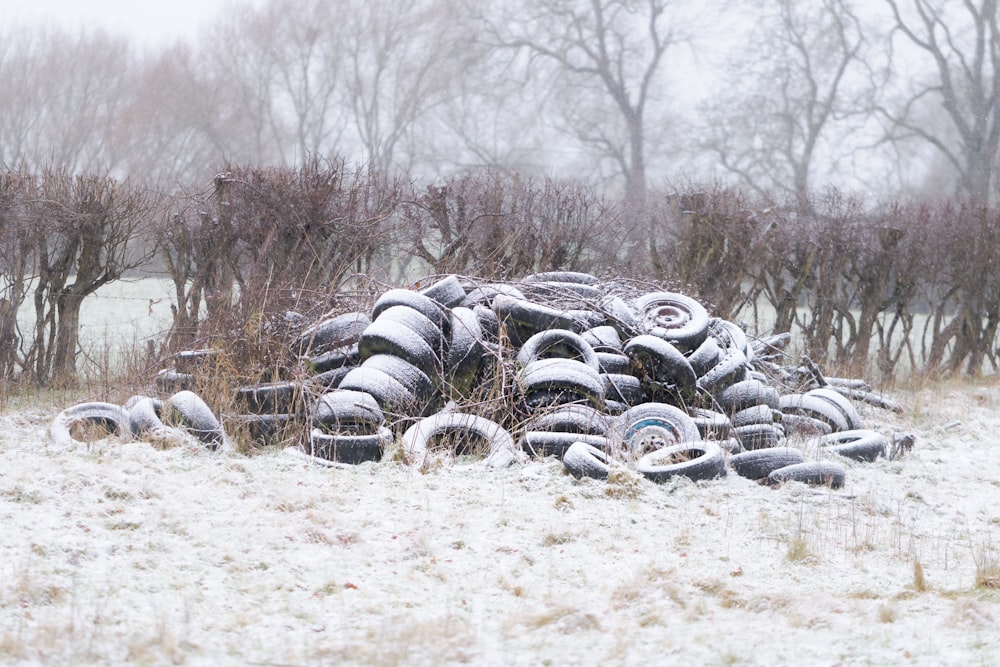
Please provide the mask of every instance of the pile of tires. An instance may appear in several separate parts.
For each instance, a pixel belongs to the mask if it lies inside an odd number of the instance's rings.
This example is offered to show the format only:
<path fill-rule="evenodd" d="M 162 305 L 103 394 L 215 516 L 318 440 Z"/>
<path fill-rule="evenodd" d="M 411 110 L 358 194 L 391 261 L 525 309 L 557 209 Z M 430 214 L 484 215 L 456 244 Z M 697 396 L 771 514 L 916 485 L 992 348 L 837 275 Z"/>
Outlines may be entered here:
<path fill-rule="evenodd" d="M 845 460 L 870 461 L 885 454 L 885 438 L 876 431 L 866 430 L 854 402 L 872 396 L 862 381 L 824 378 L 814 364 L 784 364 L 788 334 L 754 339 L 735 323 L 711 315 L 699 301 L 673 291 L 638 291 L 582 273 L 549 271 L 506 283 L 482 282 L 454 275 L 439 277 L 421 289 L 390 289 L 379 295 L 368 310 L 332 314 L 295 330 L 287 351 L 297 379 L 234 387 L 221 422 L 259 444 L 291 444 L 315 460 L 347 464 L 381 461 L 389 456 L 423 468 L 437 455 L 476 456 L 496 467 L 535 457 L 557 456 L 573 476 L 606 478 L 615 465 L 629 466 L 656 483 L 679 477 L 697 480 L 724 477 L 728 472 L 775 485 L 792 480 L 837 487 L 845 483 Z M 175 356 L 175 364 L 155 377 L 157 391 L 174 395 L 198 386 L 200 372 L 217 352 L 193 349 Z"/>

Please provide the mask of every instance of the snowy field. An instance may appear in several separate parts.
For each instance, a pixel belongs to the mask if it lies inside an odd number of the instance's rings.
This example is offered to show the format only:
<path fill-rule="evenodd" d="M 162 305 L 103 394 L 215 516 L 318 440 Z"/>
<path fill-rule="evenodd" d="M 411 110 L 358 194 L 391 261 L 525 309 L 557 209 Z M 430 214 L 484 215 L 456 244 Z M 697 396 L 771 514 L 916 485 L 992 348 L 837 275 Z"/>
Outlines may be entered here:
<path fill-rule="evenodd" d="M 420 474 L 393 462 L 325 470 L 272 451 L 250 456 L 104 440 L 71 451 L 48 443 L 45 429 L 62 404 L 17 409 L 0 419 L 0 664 L 148 664 L 229 665 L 436 664 L 534 665 L 538 664 L 989 665 L 1000 663 L 1000 504 L 1000 457 L 994 458 L 1000 386 L 955 383 L 896 393 L 908 410 L 903 417 L 865 408 L 867 425 L 915 432 L 916 448 L 900 462 L 848 463 L 847 487 L 835 492 L 792 484 L 773 490 L 735 476 L 707 483 L 659 486 L 624 472 L 611 483 L 573 480 L 554 459 L 504 472 L 457 466 Z"/>

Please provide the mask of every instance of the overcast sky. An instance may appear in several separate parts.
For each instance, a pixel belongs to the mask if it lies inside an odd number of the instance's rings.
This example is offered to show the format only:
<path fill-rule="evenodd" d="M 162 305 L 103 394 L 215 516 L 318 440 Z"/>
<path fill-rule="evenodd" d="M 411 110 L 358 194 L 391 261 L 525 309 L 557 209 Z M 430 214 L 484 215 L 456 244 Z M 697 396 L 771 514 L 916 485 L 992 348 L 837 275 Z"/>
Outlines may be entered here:
<path fill-rule="evenodd" d="M 133 37 L 137 44 L 159 46 L 177 39 L 193 39 L 203 24 L 210 21 L 235 0 L 0 0 L 0 24 L 46 21 L 52 21 L 68 26 L 102 27 Z"/>

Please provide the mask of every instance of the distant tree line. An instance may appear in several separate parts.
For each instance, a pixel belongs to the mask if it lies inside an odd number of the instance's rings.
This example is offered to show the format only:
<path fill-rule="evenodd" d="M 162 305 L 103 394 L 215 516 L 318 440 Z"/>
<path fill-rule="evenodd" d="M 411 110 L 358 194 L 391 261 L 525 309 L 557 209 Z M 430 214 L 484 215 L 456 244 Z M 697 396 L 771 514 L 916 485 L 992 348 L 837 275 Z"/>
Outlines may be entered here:
<path fill-rule="evenodd" d="M 173 283 L 173 324 L 153 352 L 159 356 L 194 347 L 233 345 L 295 311 L 309 320 L 327 312 L 350 310 L 358 295 L 374 295 L 390 284 L 411 284 L 419 276 L 455 273 L 480 281 L 503 281 L 547 270 L 585 271 L 625 285 L 674 288 L 701 299 L 714 314 L 743 323 L 754 333 L 799 331 L 801 350 L 815 360 L 891 379 L 901 372 L 976 374 L 999 370 L 1000 282 L 1000 210 L 968 198 L 932 202 L 859 199 L 834 190 L 765 198 L 755 191 L 725 185 L 649 188 L 643 206 L 608 196 L 580 182 L 483 170 L 430 181 L 392 177 L 372 167 L 356 169 L 341 159 L 312 159 L 298 167 L 225 166 L 203 190 L 168 195 L 131 180 L 58 171 L 0 173 L 0 377 L 44 385 L 73 382 L 79 353 L 80 305 L 99 288 L 136 272 L 166 277 Z M 12 318 L 17 310 L 34 315 L 25 331 Z M 291 354 L 279 345 L 270 354 Z"/>

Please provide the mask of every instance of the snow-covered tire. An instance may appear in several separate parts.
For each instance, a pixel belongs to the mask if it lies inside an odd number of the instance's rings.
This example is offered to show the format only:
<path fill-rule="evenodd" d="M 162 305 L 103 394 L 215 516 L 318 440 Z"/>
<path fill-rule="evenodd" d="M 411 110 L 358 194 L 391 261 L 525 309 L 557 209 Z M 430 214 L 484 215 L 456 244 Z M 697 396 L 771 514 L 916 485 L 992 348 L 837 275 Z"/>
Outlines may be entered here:
<path fill-rule="evenodd" d="M 604 385 L 596 369 L 580 361 L 569 359 L 542 359 L 530 363 L 523 368 L 519 374 L 518 379 L 522 392 L 530 404 L 530 395 L 540 392 L 555 392 L 565 394 L 567 399 L 559 402 L 586 401 L 596 408 L 602 408 L 604 400 Z"/>
<path fill-rule="evenodd" d="M 696 441 L 674 444 L 645 454 L 636 463 L 636 471 L 653 482 L 664 483 L 678 476 L 682 476 L 695 481 L 715 479 L 726 476 L 725 461 L 722 450 L 717 443 L 709 441 Z"/>
<path fill-rule="evenodd" d="M 121 406 L 104 402 L 84 402 L 66 409 L 59 413 L 49 427 L 49 436 L 57 445 L 70 446 L 79 442 L 72 435 L 72 428 L 79 424 L 90 424 L 102 426 L 108 433 L 127 438 L 132 436 L 130 425 L 129 413 Z"/>
<path fill-rule="evenodd" d="M 846 469 L 841 465 L 831 461 L 810 461 L 789 465 L 772 471 L 767 478 L 768 485 L 775 486 L 791 481 L 797 481 L 812 485 L 827 486 L 835 489 L 843 487 L 846 480 Z"/>
<path fill-rule="evenodd" d="M 766 479 L 773 471 L 787 466 L 804 462 L 804 456 L 800 450 L 789 447 L 774 447 L 751 451 L 747 451 L 730 456 L 728 460 L 729 465 L 739 476 L 754 480 Z"/>
<path fill-rule="evenodd" d="M 456 275 L 452 274 L 438 280 L 427 286 L 420 289 L 419 293 L 429 298 L 441 307 L 446 309 L 456 307 L 462 304 L 465 300 L 467 295 L 465 289 Z"/>
<path fill-rule="evenodd" d="M 238 388 L 235 393 L 234 404 L 239 412 L 250 414 L 282 414 L 297 413 L 302 410 L 302 384 L 295 382 L 272 382 Z"/>
<path fill-rule="evenodd" d="M 402 438 L 402 448 L 404 461 L 408 464 L 421 468 L 425 467 L 431 442 L 437 436 L 453 433 L 463 433 L 471 439 L 479 439 L 486 442 L 486 452 L 483 462 L 489 467 L 506 467 L 519 460 L 513 439 L 509 432 L 498 424 L 480 416 L 466 413 L 441 412 L 418 421 L 408 428 Z"/>
<path fill-rule="evenodd" d="M 669 341 L 682 351 L 694 350 L 704 341 L 708 333 L 709 317 L 705 307 L 694 299 L 674 292 L 653 292 L 635 299 L 635 306 L 642 314 L 641 327 L 645 333 L 654 335 Z"/>
<path fill-rule="evenodd" d="M 465 307 L 457 307 L 451 310 L 450 335 L 444 366 L 445 378 L 454 392 L 461 396 L 466 395 L 471 387 L 481 366 L 484 349 L 482 328 L 479 319 L 473 310 Z"/>
<path fill-rule="evenodd" d="M 360 353 L 363 360 L 378 354 L 387 354 L 403 358 L 424 372 L 429 377 L 435 378 L 440 377 L 441 361 L 439 354 L 440 348 L 436 349 L 424 338 L 412 329 L 397 322 L 388 319 L 378 318 L 365 331 L 359 344 Z M 423 317 L 418 313 L 411 311 L 414 316 Z"/>
<path fill-rule="evenodd" d="M 361 360 L 360 351 L 357 342 L 346 346 L 329 349 L 317 355 L 305 358 L 306 366 L 314 373 L 323 373 L 338 368 L 349 366 L 357 366 Z"/>
<path fill-rule="evenodd" d="M 728 416 L 722 413 L 711 410 L 700 408 L 692 408 L 690 412 L 690 417 L 695 424 L 699 432 L 701 440 L 709 440 L 722 441 L 731 438 L 733 425 Z"/>
<path fill-rule="evenodd" d="M 563 456 L 563 463 L 566 470 L 574 477 L 578 479 L 585 477 L 602 480 L 606 480 L 609 476 L 610 466 L 610 457 L 603 449 L 583 442 L 576 442 L 569 447 Z"/>
<path fill-rule="evenodd" d="M 181 373 L 174 369 L 163 369 L 157 373 L 154 379 L 154 384 L 159 392 L 163 394 L 171 394 L 183 390 L 190 390 L 195 384 L 195 379 L 193 374 L 187 373 Z"/>
<path fill-rule="evenodd" d="M 733 384 L 721 390 L 715 395 L 715 399 L 721 410 L 731 415 L 747 408 L 758 405 L 766 405 L 773 409 L 779 409 L 779 395 L 775 389 L 756 379 L 748 379 Z"/>
<path fill-rule="evenodd" d="M 311 422 L 313 426 L 329 432 L 348 432 L 358 434 L 368 434 L 376 432 L 385 422 L 384 413 L 375 398 L 367 392 L 353 390 L 340 389 L 321 395 L 312 408 Z"/>
<path fill-rule="evenodd" d="M 565 283 L 569 283 L 592 286 L 597 286 L 600 282 L 598 278 L 590 274 L 580 272 L 566 271 L 550 271 L 531 274 L 522 279 L 522 283 L 548 283 L 552 282 Z"/>
<path fill-rule="evenodd" d="M 172 357 L 174 362 L 174 366 L 178 372 L 194 374 L 203 369 L 218 355 L 219 351 L 215 349 L 203 348 L 204 349 L 186 350 L 175 353 Z"/>
<path fill-rule="evenodd" d="M 633 456 L 641 455 L 650 449 L 685 442 L 692 442 L 700 440 L 700 434 L 694 421 L 682 410 L 672 405 L 661 403 L 645 403 L 631 408 L 620 415 L 613 424 L 611 432 L 615 443 Z"/>
<path fill-rule="evenodd" d="M 647 334 L 632 337 L 623 347 L 623 351 L 632 361 L 634 366 L 638 365 L 651 382 L 670 385 L 683 395 L 694 390 L 697 378 L 688 360 L 677 347 L 663 338 Z"/>
<path fill-rule="evenodd" d="M 699 390 L 713 395 L 732 385 L 745 379 L 747 371 L 747 359 L 743 352 L 735 348 L 725 349 L 716 364 L 707 372 L 697 379 L 696 385 Z"/>
<path fill-rule="evenodd" d="M 320 373 L 308 378 L 305 382 L 307 391 L 315 394 L 322 393 L 337 388 L 342 380 L 350 370 L 357 366 L 353 365 L 333 369 Z"/>
<path fill-rule="evenodd" d="M 605 401 L 611 400 L 623 403 L 629 406 L 640 404 L 648 400 L 647 394 L 639 378 L 629 374 L 616 374 L 602 373 L 600 377 L 604 383 L 605 391 Z"/>
<path fill-rule="evenodd" d="M 562 329 L 550 329 L 533 335 L 524 342 L 516 357 L 518 362 L 523 366 L 538 360 L 555 358 L 566 359 L 574 359 L 584 363 L 595 370 L 599 370 L 599 363 L 595 353 L 589 343 L 580 335 L 571 331 Z"/>
<path fill-rule="evenodd" d="M 609 420 L 604 413 L 586 405 L 565 405 L 535 415 L 528 423 L 527 430 L 566 432 L 580 434 L 588 434 L 606 436 L 610 428 Z"/>
<path fill-rule="evenodd" d="M 368 358 L 363 362 L 364 367 L 381 371 L 397 380 L 412 393 L 418 404 L 426 405 L 433 401 L 436 395 L 436 386 L 429 376 L 422 370 L 405 359 L 397 356 L 385 354 L 378 354 Z"/>
<path fill-rule="evenodd" d="M 607 296 L 598 303 L 598 310 L 603 313 L 608 324 L 614 327 L 619 333 L 623 341 L 641 333 L 641 314 L 636 307 L 617 296 Z"/>
<path fill-rule="evenodd" d="M 839 407 L 830 401 L 818 396 L 814 396 L 808 394 L 790 394 L 782 395 L 779 400 L 779 409 L 784 413 L 799 414 L 821 420 L 829 424 L 834 432 L 853 430 L 849 428 L 849 423 L 847 418 Z"/>
<path fill-rule="evenodd" d="M 365 328 L 371 324 L 371 319 L 366 313 L 358 312 L 350 312 L 331 317 L 305 329 L 296 339 L 292 346 L 299 354 L 319 355 L 333 348 L 347 347 L 358 342 Z"/>
<path fill-rule="evenodd" d="M 349 371 L 341 381 L 337 389 L 343 389 L 369 393 L 373 396 L 380 407 L 385 411 L 409 413 L 416 403 L 416 399 L 412 392 L 398 380 L 382 371 L 362 365 Z"/>
<path fill-rule="evenodd" d="M 443 331 L 446 326 L 446 319 L 444 310 L 432 299 L 418 292 L 402 288 L 395 288 L 387 291 L 380 295 L 373 306 L 371 320 L 375 321 L 388 309 L 399 306 L 408 308 L 417 311 L 436 325 L 439 330 Z"/>
<path fill-rule="evenodd" d="M 358 464 L 370 461 L 379 461 L 382 457 L 384 450 L 393 440 L 392 432 L 386 427 L 382 425 L 375 433 L 361 434 L 327 433 L 317 428 L 311 429 L 307 453 L 317 458 L 349 464 Z"/>
<path fill-rule="evenodd" d="M 805 437 L 824 436 L 833 432 L 829 423 L 809 416 L 798 414 L 794 414 L 787 412 L 782 412 L 782 417 L 781 422 L 787 436 L 796 436 Z"/>
<path fill-rule="evenodd" d="M 626 355 L 622 353 L 595 351 L 595 355 L 597 359 L 600 372 L 608 374 L 632 374 L 631 359 Z"/>
<path fill-rule="evenodd" d="M 600 435 L 550 431 L 525 431 L 522 435 L 520 442 L 520 448 L 535 458 L 552 455 L 562 458 L 570 446 L 577 442 L 581 442 L 605 450 L 609 450 L 609 439 Z"/>
<path fill-rule="evenodd" d="M 694 350 L 688 356 L 688 361 L 697 376 L 700 377 L 706 373 L 717 364 L 722 355 L 722 349 L 713 337 L 709 336 Z"/>
<path fill-rule="evenodd" d="M 863 428 L 862 420 L 857 409 L 851 400 L 836 390 L 828 387 L 824 387 L 811 390 L 805 393 L 808 396 L 815 396 L 826 400 L 838 408 L 844 417 L 849 430 L 858 430 Z"/>
<path fill-rule="evenodd" d="M 730 418 L 733 427 L 738 427 L 759 424 L 769 424 L 780 423 L 782 413 L 766 405 L 761 404 L 748 407 L 732 414 Z"/>
<path fill-rule="evenodd" d="M 581 331 L 590 327 L 581 326 L 580 322 L 567 312 L 525 300 L 517 299 L 502 294 L 494 297 L 493 308 L 513 345 L 518 348 L 530 337 L 539 332 L 555 328 Z"/>
<path fill-rule="evenodd" d="M 172 410 L 173 414 L 177 415 L 179 423 L 182 427 L 211 449 L 215 449 L 224 442 L 225 432 L 222 425 L 211 409 L 199 395 L 191 391 L 185 390 L 173 394 L 167 401 Z"/>
<path fill-rule="evenodd" d="M 885 455 L 887 442 L 885 437 L 877 431 L 865 429 L 857 429 L 832 433 L 820 439 L 820 444 L 823 450 L 857 461 L 871 462 Z"/>
<path fill-rule="evenodd" d="M 602 325 L 585 330 L 581 335 L 583 338 L 591 347 L 595 352 L 621 352 L 623 344 L 621 337 L 617 329 L 609 325 Z"/>
<path fill-rule="evenodd" d="M 785 437 L 784 431 L 779 424 L 751 424 L 732 428 L 732 436 L 739 440 L 745 449 L 750 450 L 764 449 L 778 446 Z"/>

